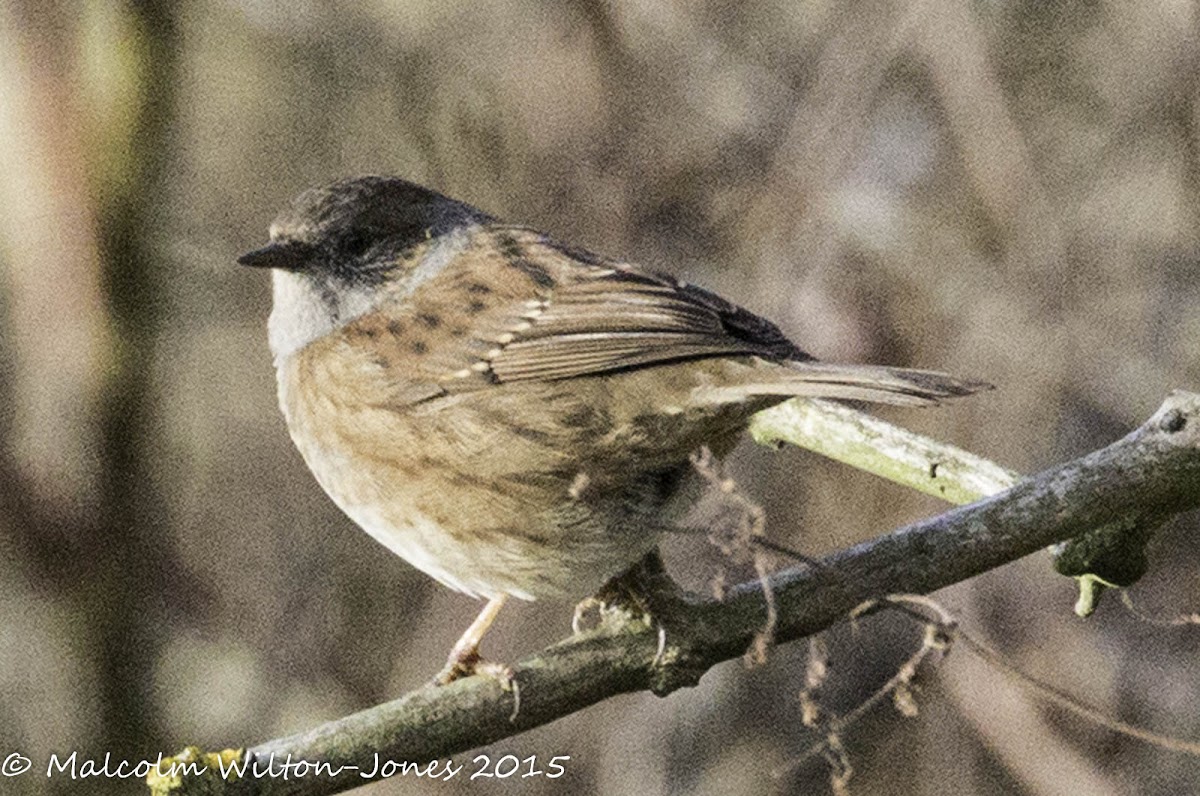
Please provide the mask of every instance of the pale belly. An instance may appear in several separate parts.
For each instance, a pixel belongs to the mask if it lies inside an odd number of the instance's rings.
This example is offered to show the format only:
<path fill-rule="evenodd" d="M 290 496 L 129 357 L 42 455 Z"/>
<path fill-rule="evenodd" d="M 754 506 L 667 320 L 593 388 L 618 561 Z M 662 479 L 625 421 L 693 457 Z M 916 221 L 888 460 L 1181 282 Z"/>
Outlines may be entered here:
<path fill-rule="evenodd" d="M 319 482 L 332 499 L 358 526 L 405 561 L 452 589 L 476 597 L 490 598 L 503 593 L 527 600 L 542 598 L 581 599 L 596 592 L 607 580 L 627 570 L 658 545 L 661 535 L 641 526 L 636 532 L 609 528 L 583 517 L 565 517 L 561 520 L 530 516 L 529 526 L 522 529 L 490 528 L 473 518 L 466 533 L 454 533 L 416 508 L 417 495 L 411 501 L 397 496 L 393 489 L 387 497 L 371 494 L 370 478 L 350 478 L 357 485 L 345 488 L 346 472 L 337 466 L 338 459 L 314 451 L 304 455 Z"/>
<path fill-rule="evenodd" d="M 430 447 L 412 439 L 402 424 L 389 426 L 387 434 L 371 435 L 369 418 L 345 420 L 345 412 L 330 412 L 314 404 L 328 398 L 291 395 L 280 380 L 280 398 L 292 439 L 322 488 L 347 516 L 388 549 L 448 587 L 472 596 L 489 598 L 505 593 L 522 599 L 555 598 L 581 599 L 595 593 L 606 581 L 627 570 L 657 546 L 661 534 L 652 530 L 661 512 L 663 502 L 640 485 L 579 500 L 569 498 L 570 478 L 541 492 L 503 479 L 470 479 L 470 461 L 431 459 Z M 336 417 L 346 422 L 317 422 L 320 417 Z"/>

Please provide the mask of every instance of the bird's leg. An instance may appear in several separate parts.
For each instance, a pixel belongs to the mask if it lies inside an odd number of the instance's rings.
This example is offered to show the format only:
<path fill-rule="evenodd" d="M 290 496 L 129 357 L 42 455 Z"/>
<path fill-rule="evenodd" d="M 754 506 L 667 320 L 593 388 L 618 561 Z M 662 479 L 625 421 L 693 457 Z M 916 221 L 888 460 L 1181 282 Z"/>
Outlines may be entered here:
<path fill-rule="evenodd" d="M 458 679 L 476 674 L 482 674 L 495 677 L 506 690 L 512 689 L 513 674 L 510 668 L 501 664 L 485 662 L 480 655 L 479 646 L 483 636 L 494 622 L 498 613 L 508 598 L 508 594 L 499 594 L 489 600 L 480 613 L 455 644 L 444 668 L 439 672 L 434 681 L 438 685 L 445 685 Z"/>

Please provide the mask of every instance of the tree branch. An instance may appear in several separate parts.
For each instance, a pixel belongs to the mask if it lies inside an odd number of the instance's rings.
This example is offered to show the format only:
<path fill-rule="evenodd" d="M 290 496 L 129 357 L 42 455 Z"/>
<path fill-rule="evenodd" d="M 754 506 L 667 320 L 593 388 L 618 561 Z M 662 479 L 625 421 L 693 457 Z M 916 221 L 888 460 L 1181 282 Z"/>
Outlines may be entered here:
<path fill-rule="evenodd" d="M 891 425 L 875 417 L 828 400 L 792 400 L 756 415 L 749 430 L 754 439 L 765 446 L 788 442 L 959 506 L 1003 491 L 1021 480 L 1021 475 L 971 453 Z M 1108 523 L 1050 548 L 1056 572 L 1076 579 L 1080 591 L 1074 611 L 1085 618 L 1094 611 L 1105 588 L 1130 586 L 1140 578 L 1148 565 L 1144 549 L 1152 533 L 1165 521 L 1165 517 L 1153 512 Z"/>
<path fill-rule="evenodd" d="M 895 426 L 843 404 L 821 399 L 795 399 L 759 413 L 753 419 L 748 432 L 756 442 L 766 445 L 786 443 L 801 447 L 932 496 L 960 505 L 1001 492 L 1019 481 L 1020 475 L 974 454 Z"/>
<path fill-rule="evenodd" d="M 763 623 L 767 611 L 762 583 L 738 585 L 722 602 L 673 592 L 666 586 L 654 597 L 654 615 L 665 629 L 665 644 L 660 652 L 658 630 L 632 618 L 612 617 L 598 629 L 555 644 L 514 667 L 521 694 L 519 710 L 514 717 L 514 697 L 491 680 L 474 676 L 441 688 L 426 687 L 389 702 L 290 737 L 269 741 L 246 752 L 263 770 L 273 761 L 277 775 L 286 760 L 325 764 L 323 775 L 258 777 L 251 774 L 229 785 L 213 775 L 152 778 L 155 793 L 287 794 L 303 796 L 338 793 L 366 782 L 361 774 L 373 770 L 376 759 L 421 762 L 446 757 L 511 736 L 562 717 L 617 694 L 649 689 L 661 695 L 694 683 L 714 664 L 741 656 Z M 778 612 L 776 639 L 782 643 L 814 634 L 843 618 L 860 602 L 894 593 L 927 593 L 1000 566 L 1054 543 L 1114 522 L 1147 515 L 1164 516 L 1200 507 L 1200 394 L 1172 393 L 1151 419 L 1120 441 L 1082 458 L 1042 472 L 997 495 L 914 524 L 827 557 L 818 568 L 792 568 L 769 578 Z"/>

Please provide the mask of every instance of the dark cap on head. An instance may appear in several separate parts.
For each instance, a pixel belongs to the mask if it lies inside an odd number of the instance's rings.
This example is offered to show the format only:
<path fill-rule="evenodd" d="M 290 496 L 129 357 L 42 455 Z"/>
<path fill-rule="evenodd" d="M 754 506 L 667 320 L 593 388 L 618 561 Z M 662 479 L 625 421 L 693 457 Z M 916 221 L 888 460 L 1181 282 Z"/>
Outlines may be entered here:
<path fill-rule="evenodd" d="M 345 179 L 301 193 L 271 224 L 270 244 L 240 256 L 238 262 L 243 265 L 301 271 L 320 270 L 336 272 L 368 269 L 382 258 L 392 261 L 395 255 L 427 240 L 473 224 L 490 220 L 490 216 L 476 208 L 400 178 L 379 176 L 364 176 Z"/>

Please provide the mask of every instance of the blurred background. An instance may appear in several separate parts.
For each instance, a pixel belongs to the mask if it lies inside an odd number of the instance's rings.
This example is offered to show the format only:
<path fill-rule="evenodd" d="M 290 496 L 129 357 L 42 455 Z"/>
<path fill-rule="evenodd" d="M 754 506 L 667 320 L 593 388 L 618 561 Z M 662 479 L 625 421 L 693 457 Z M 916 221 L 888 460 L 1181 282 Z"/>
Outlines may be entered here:
<path fill-rule="evenodd" d="M 195 743 L 210 749 L 254 744 L 387 700 L 426 682 L 478 608 L 387 553 L 327 501 L 292 447 L 277 409 L 265 335 L 267 275 L 234 266 L 237 254 L 262 244 L 274 213 L 301 189 L 354 173 L 396 173 L 586 247 L 675 273 L 769 316 L 818 357 L 942 369 L 995 382 L 997 391 L 933 411 L 885 410 L 887 418 L 1029 473 L 1108 443 L 1148 417 L 1168 391 L 1200 383 L 1200 97 L 1196 3 L 1177 0 L 670 1 L 433 0 L 144 2 L 5 0 L 0 1 L 0 757 L 17 750 L 34 760 L 34 773 L 2 782 L 3 793 L 136 793 L 138 782 L 44 778 L 49 753 L 137 760 Z M 752 670 L 730 662 L 669 699 L 626 695 L 489 749 L 493 755 L 571 755 L 563 780 L 376 783 L 363 793 L 829 793 L 829 768 L 819 759 L 773 777 L 814 740 L 799 720 L 806 645 L 789 645 Z M 845 737 L 854 794 L 1175 794 L 1195 791 L 1200 761 L 1120 737 L 1040 703 L 960 650 L 922 678 L 916 719 L 882 707 Z M 1123 720 L 1195 740 L 1200 734 L 1196 630 L 1152 627 L 1109 598 L 1089 622 L 1072 615 L 1073 586 L 1041 554 L 937 594 L 969 630 L 1000 648 L 1011 661 Z M 942 509 L 936 502 L 801 452 L 744 449 L 735 453 L 730 472 L 767 510 L 771 538 L 816 556 Z M 823 696 L 831 710 L 847 710 L 885 681 L 920 639 L 905 619 L 881 617 L 827 634 L 832 669 Z M 1133 593 L 1146 612 L 1173 616 L 1200 606 L 1195 515 L 1168 524 L 1150 549 L 1152 571 Z M 569 632 L 570 605 L 542 604 L 507 609 L 487 643 L 492 657 L 513 660 Z M 667 561 L 683 582 L 701 589 L 723 564 L 702 538 L 671 541 Z"/>

